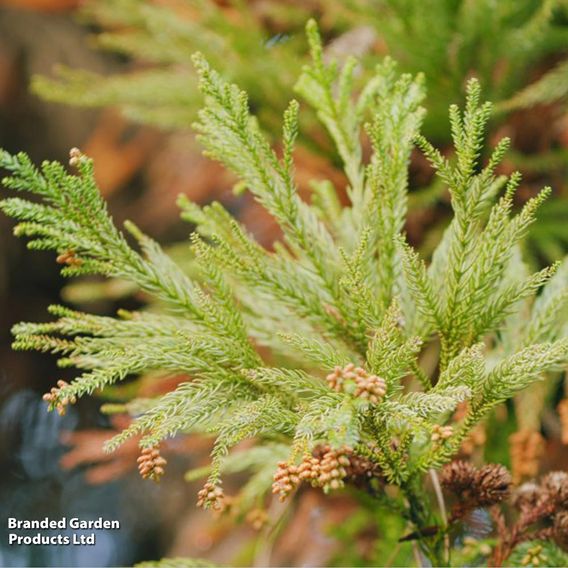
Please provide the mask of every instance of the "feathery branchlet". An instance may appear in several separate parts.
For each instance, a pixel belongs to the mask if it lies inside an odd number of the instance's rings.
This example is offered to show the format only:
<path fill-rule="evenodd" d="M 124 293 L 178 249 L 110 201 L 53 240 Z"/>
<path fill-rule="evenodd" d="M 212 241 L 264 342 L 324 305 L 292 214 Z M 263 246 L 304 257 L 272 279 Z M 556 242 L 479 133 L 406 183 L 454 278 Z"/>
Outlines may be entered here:
<path fill-rule="evenodd" d="M 158 483 L 165 472 L 165 465 L 167 464 L 167 460 L 161 456 L 159 448 L 155 446 L 153 447 L 149 447 L 143 448 L 140 455 L 137 460 L 139 473 L 143 479 L 150 479 Z"/>
<path fill-rule="evenodd" d="M 483 447 L 486 441 L 486 431 L 484 423 L 477 423 L 470 431 L 461 444 L 460 453 L 463 457 L 471 457 L 477 449 Z M 465 401 L 458 404 L 453 416 L 453 421 L 457 423 L 461 422 L 468 414 L 470 407 L 468 402 Z"/>
<path fill-rule="evenodd" d="M 345 392 L 350 394 L 355 397 L 368 400 L 372 404 L 378 404 L 386 393 L 386 385 L 385 380 L 375 375 L 368 374 L 366 370 L 361 367 L 357 367 L 354 363 L 349 363 L 344 367 L 336 366 L 333 372 L 327 375 L 326 380 L 331 388 L 337 392 Z"/>
<path fill-rule="evenodd" d="M 65 415 L 68 405 L 76 403 L 77 398 L 73 395 L 61 398 L 61 389 L 69 386 L 69 383 L 63 380 L 59 380 L 57 383 L 58 386 L 51 389 L 49 393 L 45 393 L 42 397 L 44 401 L 48 402 L 50 409 L 55 409 L 61 416 Z"/>

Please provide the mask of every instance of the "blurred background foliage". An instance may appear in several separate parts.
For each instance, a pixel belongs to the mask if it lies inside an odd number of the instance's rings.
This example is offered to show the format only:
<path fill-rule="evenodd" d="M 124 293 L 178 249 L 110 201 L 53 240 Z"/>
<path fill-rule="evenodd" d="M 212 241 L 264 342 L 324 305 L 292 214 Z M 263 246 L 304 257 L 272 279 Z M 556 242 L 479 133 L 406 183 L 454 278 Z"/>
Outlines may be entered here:
<path fill-rule="evenodd" d="M 201 155 L 190 126 L 201 103 L 189 55 L 199 49 L 219 71 L 250 93 L 250 105 L 273 140 L 278 139 L 282 112 L 307 54 L 303 30 L 307 17 L 317 18 L 326 42 L 326 56 L 344 63 L 351 54 L 363 58 L 357 76 L 360 81 L 388 54 L 406 71 L 425 73 L 428 96 L 424 133 L 449 153 L 448 105 L 462 102 L 465 83 L 470 76 L 480 77 L 486 98 L 496 103 L 490 140 L 510 135 L 514 146 L 502 173 L 520 169 L 524 177 L 518 199 L 525 202 L 544 185 L 552 185 L 555 195 L 542 209 L 524 252 L 527 263 L 541 266 L 565 255 L 568 236 L 568 0 L 86 0 L 3 0 L 0 4 L 0 145 L 11 151 L 25 150 L 35 159 L 65 159 L 70 146 L 78 146 L 96 160 L 98 182 L 118 223 L 129 217 L 151 235 L 169 244 L 175 256 L 191 227 L 180 222 L 175 197 L 182 192 L 201 204 L 218 198 L 268 247 L 277 236 L 276 229 L 248 195 L 234 190 L 232 178 Z M 50 254 L 27 255 L 10 235 L 9 221 L 0 218 L 0 355 L 1 359 L 0 424 L 3 436 L 0 451 L 7 491 L 0 492 L 2 504 L 31 510 L 66 511 L 70 488 L 87 503 L 97 503 L 108 516 L 127 487 L 137 487 L 129 449 L 111 458 L 101 455 L 100 444 L 121 417 L 101 418 L 97 407 L 84 402 L 64 422 L 52 415 L 45 419 L 42 405 L 33 403 L 61 373 L 46 356 L 11 353 L 9 329 L 18 320 L 38 320 L 47 304 L 58 302 L 61 280 Z M 348 496 L 325 498 L 309 492 L 283 515 L 274 532 L 254 531 L 254 518 L 235 531 L 233 518 L 214 520 L 193 507 L 194 488 L 175 483 L 173 469 L 166 484 L 124 501 L 120 515 L 132 508 L 140 522 L 142 541 L 130 535 L 108 546 L 122 553 L 112 557 L 58 558 L 59 565 L 123 564 L 158 556 L 205 556 L 221 562 L 261 565 L 268 556 L 279 565 L 375 565 L 386 557 L 393 566 L 411 563 L 411 547 L 396 543 L 400 530 L 397 512 L 355 506 Z M 462 450 L 464 454 L 510 465 L 519 481 L 553 468 L 568 469 L 561 450 L 568 441 L 568 413 L 563 384 L 539 385 L 493 415 Z M 411 165 L 411 213 L 407 228 L 411 240 L 427 253 L 437 243 L 447 223 L 449 208 L 445 188 L 433 182 L 430 168 L 416 152 Z M 311 179 L 329 179 L 340 187 L 346 186 L 330 141 L 306 111 L 296 157 L 298 184 L 308 200 Z M 146 299 L 121 283 L 90 280 L 68 285 L 63 292 L 63 299 L 101 313 L 143 305 Z M 172 443 L 180 471 L 203 462 L 209 450 L 206 439 Z M 105 403 L 175 386 L 144 376 L 137 382 L 106 393 Z M 59 453 L 63 470 L 43 467 L 45 445 Z M 41 551 L 33 558 L 10 558 L 21 565 L 45 565 L 54 560 Z M 43 491 L 17 504 L 40 478 Z M 149 512 L 164 502 L 170 504 L 167 512 L 153 517 Z M 72 431 L 60 442 L 62 431 Z"/>

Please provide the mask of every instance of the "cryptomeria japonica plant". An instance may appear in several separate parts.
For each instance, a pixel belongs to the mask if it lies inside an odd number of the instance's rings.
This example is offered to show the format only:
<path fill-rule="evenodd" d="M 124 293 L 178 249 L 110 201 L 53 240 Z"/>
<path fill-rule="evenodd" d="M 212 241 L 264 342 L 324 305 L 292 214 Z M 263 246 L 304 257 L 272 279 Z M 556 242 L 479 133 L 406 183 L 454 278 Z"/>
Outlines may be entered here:
<path fill-rule="evenodd" d="M 349 206 L 341 205 L 340 190 L 325 180 L 314 181 L 311 203 L 299 197 L 294 180 L 294 142 L 298 134 L 299 103 L 293 100 L 284 114 L 281 151 L 272 150 L 249 111 L 246 94 L 217 74 L 199 53 L 194 58 L 205 103 L 195 127 L 208 155 L 224 164 L 273 216 L 283 233 L 271 251 L 260 246 L 241 224 L 217 203 L 202 208 L 180 197 L 183 216 L 197 226 L 190 239 L 194 266 L 191 277 L 174 263 L 154 241 L 128 222 L 125 227 L 141 248 L 139 253 L 114 225 L 94 181 L 92 161 L 75 148 L 71 154 L 72 175 L 60 163 L 46 162 L 37 170 L 24 154 L 0 153 L 0 165 L 11 172 L 3 185 L 17 191 L 28 191 L 40 199 L 6 198 L 0 206 L 6 214 L 19 220 L 15 234 L 30 237 L 29 248 L 55 250 L 67 276 L 94 274 L 129 280 L 162 303 L 163 311 L 120 312 L 117 318 L 90 315 L 59 306 L 49 308 L 56 322 L 15 325 L 15 348 L 56 352 L 61 365 L 83 370 L 70 384 L 61 381 L 43 398 L 60 413 L 77 399 L 133 375 L 149 371 L 187 374 L 188 380 L 166 395 L 127 403 L 135 418 L 131 425 L 107 443 L 110 452 L 131 436 L 140 436 L 140 473 L 157 481 L 166 470 L 158 445 L 168 437 L 194 432 L 214 434 L 215 442 L 199 505 L 223 509 L 222 474 L 249 467 L 254 473 L 240 494 L 244 505 L 272 492 L 285 502 L 300 486 L 311 485 L 329 492 L 351 486 L 397 508 L 412 526 L 401 539 L 415 542 L 433 565 L 448 565 L 461 533 L 458 528 L 473 510 L 495 507 L 508 497 L 511 481 L 501 466 L 471 467 L 459 461 L 436 473 L 455 456 L 473 428 L 498 405 L 546 374 L 560 370 L 568 359 L 565 319 L 568 262 L 529 275 L 518 248 L 550 190 L 546 189 L 514 214 L 513 198 L 520 176 L 498 177 L 494 171 L 508 149 L 508 139 L 499 141 L 486 164 L 478 163 L 491 106 L 480 102 L 480 87 L 474 79 L 468 83 L 466 109 L 450 108 L 450 124 L 456 155 L 447 159 L 418 133 L 424 114 L 422 76 L 398 75 L 394 62 L 385 59 L 361 91 L 351 88 L 358 63 L 350 58 L 342 67 L 324 60 L 316 24 L 308 23 L 312 62 L 304 69 L 295 89 L 315 110 L 338 150 L 348 181 Z M 425 154 L 450 193 L 454 217 L 428 266 L 404 238 L 409 158 L 415 144 Z M 498 515 L 504 545 L 493 552 L 493 562 L 503 562 L 518 545 L 533 538 L 560 542 L 564 525 L 554 522 L 568 504 L 543 484 L 542 513 L 522 530 L 539 523 L 556 527 L 545 535 L 517 530 L 509 540 Z M 426 370 L 421 363 L 425 350 L 440 352 L 435 370 Z M 441 486 L 459 497 L 453 509 L 446 513 Z M 256 440 L 244 453 L 230 450 L 247 438 Z M 371 156 L 364 156 L 362 137 L 370 139 Z M 425 488 L 425 477 L 432 478 L 435 498 Z M 568 491 L 562 475 L 554 492 Z"/>

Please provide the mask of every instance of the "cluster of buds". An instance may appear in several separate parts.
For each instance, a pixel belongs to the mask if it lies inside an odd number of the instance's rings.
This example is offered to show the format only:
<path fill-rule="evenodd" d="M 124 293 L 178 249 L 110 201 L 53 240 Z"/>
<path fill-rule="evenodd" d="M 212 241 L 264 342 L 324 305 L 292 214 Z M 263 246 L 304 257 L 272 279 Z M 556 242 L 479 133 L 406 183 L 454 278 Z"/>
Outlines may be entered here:
<path fill-rule="evenodd" d="M 255 508 L 248 512 L 245 519 L 248 524 L 251 525 L 254 530 L 260 530 L 266 526 L 269 520 L 268 514 L 266 510 L 259 508 Z"/>
<path fill-rule="evenodd" d="M 515 483 L 518 483 L 525 478 L 533 478 L 538 474 L 540 462 L 545 450 L 545 445 L 543 437 L 539 432 L 531 430 L 520 430 L 509 437 L 510 445 L 511 469 Z"/>
<path fill-rule="evenodd" d="M 565 398 L 558 404 L 557 409 L 559 415 L 561 427 L 561 438 L 563 444 L 568 445 L 568 398 Z"/>
<path fill-rule="evenodd" d="M 478 507 L 488 507 L 499 503 L 507 499 L 510 493 L 512 479 L 506 468 L 497 464 L 489 464 L 477 469 L 467 462 L 463 461 L 454 461 L 443 468 L 440 480 L 443 486 L 459 498 L 458 509 L 461 514 Z"/>
<path fill-rule="evenodd" d="M 74 404 L 77 400 L 75 396 L 61 397 L 61 389 L 69 386 L 69 383 L 63 380 L 59 380 L 57 383 L 57 387 L 53 387 L 50 392 L 43 395 L 43 400 L 49 403 L 49 409 L 56 409 L 58 413 L 62 416 L 66 413 L 66 409 L 69 404 Z"/>
<path fill-rule="evenodd" d="M 299 467 L 281 460 L 278 464 L 277 469 L 273 476 L 272 493 L 278 495 L 281 502 L 285 501 L 288 496 L 296 489 L 300 482 L 299 471 Z"/>
<path fill-rule="evenodd" d="M 216 485 L 208 481 L 198 493 L 197 507 L 206 509 L 210 508 L 218 512 L 223 511 L 226 505 L 224 492 L 220 485 Z"/>
<path fill-rule="evenodd" d="M 344 367 L 336 366 L 333 372 L 327 375 L 326 380 L 331 388 L 337 392 L 345 392 L 351 394 L 355 397 L 365 399 L 374 404 L 379 403 L 386 393 L 386 383 L 383 379 L 375 375 L 370 375 L 361 367 L 356 367 L 352 362 Z"/>
<path fill-rule="evenodd" d="M 431 437 L 431 440 L 433 443 L 438 445 L 441 444 L 450 438 L 453 434 L 453 426 L 442 426 L 437 424 L 433 426 Z"/>
<path fill-rule="evenodd" d="M 305 456 L 299 466 L 291 465 L 281 461 L 274 476 L 273 493 L 279 494 L 280 500 L 284 501 L 294 489 L 298 487 L 300 483 L 305 482 L 314 487 L 322 488 L 326 492 L 342 488 L 346 481 L 356 481 L 380 476 L 379 466 L 368 459 L 355 453 L 351 448 L 345 446 L 336 450 L 327 445 L 321 445 L 314 449 L 313 455 Z"/>
<path fill-rule="evenodd" d="M 80 266 L 84 263 L 81 259 L 77 257 L 75 251 L 69 250 L 57 256 L 56 261 L 59 264 L 65 264 L 69 266 Z"/>
<path fill-rule="evenodd" d="M 313 456 L 306 457 L 299 468 L 299 473 L 302 480 L 308 481 L 315 487 L 321 487 L 326 492 L 339 489 L 344 486 L 344 480 L 347 476 L 350 468 L 350 457 L 353 453 L 351 449 L 346 447 L 336 450 L 327 446 L 318 449 L 319 457 Z"/>
<path fill-rule="evenodd" d="M 166 459 L 160 455 L 160 451 L 158 447 L 151 447 L 147 448 L 143 448 L 141 454 L 137 460 L 140 475 L 145 479 L 151 479 L 156 482 L 159 482 L 160 478 L 164 475 L 165 471 L 164 467 L 167 463 Z"/>
<path fill-rule="evenodd" d="M 522 566 L 538 566 L 542 565 L 545 566 L 548 561 L 548 557 L 544 553 L 543 545 L 537 544 L 528 549 L 523 557 L 520 562 Z"/>
<path fill-rule="evenodd" d="M 69 161 L 69 165 L 73 167 L 78 166 L 81 160 L 84 156 L 84 154 L 77 148 L 75 147 L 70 150 L 69 154 L 70 158 Z"/>

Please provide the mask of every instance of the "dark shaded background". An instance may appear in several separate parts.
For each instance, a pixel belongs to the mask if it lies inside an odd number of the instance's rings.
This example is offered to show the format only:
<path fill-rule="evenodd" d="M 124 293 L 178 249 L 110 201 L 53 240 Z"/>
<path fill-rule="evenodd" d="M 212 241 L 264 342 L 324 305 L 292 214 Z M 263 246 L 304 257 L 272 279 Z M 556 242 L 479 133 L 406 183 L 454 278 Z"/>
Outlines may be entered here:
<path fill-rule="evenodd" d="M 172 525 L 178 521 L 183 508 L 194 504 L 183 481 L 156 486 L 144 482 L 133 472 L 106 484 L 94 485 L 86 483 L 84 473 L 87 465 L 69 470 L 60 469 L 59 460 L 67 449 L 60 439 L 63 432 L 80 428 L 106 428 L 108 424 L 98 411 L 99 401 L 84 400 L 63 417 L 47 411 L 40 395 L 67 374 L 56 368 L 53 358 L 46 354 L 12 352 L 10 329 L 17 321 L 39 321 L 47 318 L 46 307 L 61 302 L 60 290 L 64 284 L 51 252 L 28 252 L 23 241 L 12 236 L 12 221 L 2 216 L 0 220 L 0 512 L 0 566 L 91 566 L 128 565 L 140 560 L 164 556 L 174 539 Z M 138 153 L 126 156 L 131 163 L 118 179 L 106 185 L 120 191 L 118 197 L 110 196 L 110 208 L 119 222 L 127 215 L 147 228 L 149 218 L 136 214 L 143 209 L 136 205 L 143 182 L 138 166 L 157 145 L 161 137 L 148 129 L 135 129 L 119 122 L 120 131 L 108 133 L 109 125 L 118 123 L 104 113 L 84 110 L 44 102 L 28 92 L 29 78 L 36 73 L 48 74 L 56 62 L 103 72 L 110 71 L 126 64 L 118 59 L 89 49 L 87 38 L 89 31 L 76 22 L 71 11 L 29 10 L 0 6 L 0 146 L 11 152 L 23 150 L 36 162 L 46 159 L 66 161 L 70 147 L 94 143 L 113 154 L 111 144 L 105 144 L 105 136 L 118 146 L 135 142 Z M 59 546 L 8 546 L 6 519 L 10 516 L 25 519 L 70 517 L 119 519 L 122 527 L 120 531 L 100 531 L 95 547 Z M 153 230 L 154 235 L 171 239 L 184 235 L 188 230 L 174 223 L 173 230 Z M 99 313 L 112 312 L 114 307 L 106 301 L 90 307 Z M 182 477 L 174 462 L 171 479 Z M 124 160 L 124 156 L 115 152 L 113 157 Z"/>

